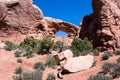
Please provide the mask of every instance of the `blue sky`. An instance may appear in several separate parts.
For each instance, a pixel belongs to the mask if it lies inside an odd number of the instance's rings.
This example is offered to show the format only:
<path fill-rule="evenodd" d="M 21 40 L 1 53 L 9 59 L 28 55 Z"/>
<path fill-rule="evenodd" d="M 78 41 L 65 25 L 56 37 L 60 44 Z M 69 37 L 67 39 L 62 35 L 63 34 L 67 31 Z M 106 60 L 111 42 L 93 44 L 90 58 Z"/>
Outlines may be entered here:
<path fill-rule="evenodd" d="M 36 4 L 39 8 L 40 6 L 40 8 L 43 12 L 44 16 L 49 17 L 60 19 L 71 23 L 76 25 L 79 26 L 80 22 L 81 19 L 86 15 L 88 15 L 92 13 L 93 12 L 92 9 L 92 5 L 91 7 L 92 3 L 92 0 L 33 0 L 34 4 Z M 66 36 L 67 34 L 61 31 L 60 30 L 57 34 L 56 32 L 56 36 Z"/>

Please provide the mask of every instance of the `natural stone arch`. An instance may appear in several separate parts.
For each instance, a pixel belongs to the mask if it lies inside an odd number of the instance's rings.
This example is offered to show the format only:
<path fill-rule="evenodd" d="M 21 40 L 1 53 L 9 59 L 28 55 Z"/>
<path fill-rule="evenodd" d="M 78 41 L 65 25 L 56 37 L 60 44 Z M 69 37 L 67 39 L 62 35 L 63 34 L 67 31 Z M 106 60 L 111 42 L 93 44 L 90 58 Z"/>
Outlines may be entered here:
<path fill-rule="evenodd" d="M 46 21 L 48 26 L 48 30 L 46 31 L 48 31 L 50 35 L 55 36 L 55 33 L 59 32 L 57 31 L 62 31 L 68 34 L 68 37 L 72 37 L 73 38 L 77 36 L 78 34 L 78 30 L 80 29 L 76 26 L 72 24 L 65 22 L 64 22 L 61 20 L 50 18 L 46 17 L 44 18 Z"/>

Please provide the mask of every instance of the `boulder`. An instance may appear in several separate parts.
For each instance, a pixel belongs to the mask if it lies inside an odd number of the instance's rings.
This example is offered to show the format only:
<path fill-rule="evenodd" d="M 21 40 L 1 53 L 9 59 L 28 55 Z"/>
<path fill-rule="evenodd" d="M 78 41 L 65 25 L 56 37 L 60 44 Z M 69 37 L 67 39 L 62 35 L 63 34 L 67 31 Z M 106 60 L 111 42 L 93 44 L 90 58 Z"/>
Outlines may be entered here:
<path fill-rule="evenodd" d="M 71 73 L 72 72 L 76 72 L 89 69 L 92 65 L 94 61 L 93 56 L 92 55 L 88 55 L 86 56 L 82 56 L 70 58 L 66 61 L 66 63 L 63 67 L 63 71 Z"/>
<path fill-rule="evenodd" d="M 120 49 L 120 34 L 119 36 L 120 32 L 120 1 L 116 0 L 92 0 L 93 12 L 93 14 L 88 15 L 84 17 L 82 23 L 80 32 L 80 36 L 79 37 L 83 39 L 83 38 L 87 37 L 93 42 L 93 46 L 96 48 L 97 48 L 102 51 L 111 49 L 113 50 Z"/>
<path fill-rule="evenodd" d="M 71 50 L 66 50 L 56 55 L 55 56 L 57 63 L 61 65 L 62 66 L 66 63 L 66 59 L 67 61 L 68 59 L 73 57 L 73 54 Z"/>

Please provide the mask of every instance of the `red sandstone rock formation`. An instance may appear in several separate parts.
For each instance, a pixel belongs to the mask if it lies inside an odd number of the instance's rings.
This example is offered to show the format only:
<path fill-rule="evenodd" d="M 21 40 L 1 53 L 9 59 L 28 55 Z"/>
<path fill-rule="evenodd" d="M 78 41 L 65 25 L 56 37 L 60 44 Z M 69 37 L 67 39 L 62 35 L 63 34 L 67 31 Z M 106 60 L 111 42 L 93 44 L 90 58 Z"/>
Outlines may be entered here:
<path fill-rule="evenodd" d="M 54 36 L 56 32 L 60 31 L 60 30 L 69 34 L 67 35 L 72 38 L 73 38 L 78 35 L 78 27 L 70 23 L 62 21 L 63 20 L 60 20 L 48 17 L 43 18 L 45 19 L 48 25 L 48 30 L 49 28 L 48 32 L 49 30 L 49 34 Z"/>
<path fill-rule="evenodd" d="M 61 30 L 69 34 L 71 38 L 71 34 L 72 36 L 76 36 L 77 34 L 78 28 L 76 26 L 69 23 L 63 21 L 50 18 L 44 18 L 42 11 L 36 6 L 33 4 L 32 0 L 0 0 L 0 35 L 1 33 L 0 37 L 1 41 L 3 37 L 4 40 L 6 37 L 8 41 L 11 37 L 16 37 L 21 38 L 18 36 L 22 35 L 26 35 L 24 36 L 31 34 L 42 34 L 44 36 L 48 35 L 53 36 L 55 36 L 55 33 L 60 30 Z"/>
<path fill-rule="evenodd" d="M 106 50 L 111 49 L 113 50 L 120 49 L 120 2 L 117 0 L 92 0 L 92 4 L 94 13 L 86 16 L 84 17 L 83 22 L 81 28 L 80 34 L 80 38 L 88 37 L 93 43 L 94 47 L 96 47 L 101 50 Z"/>
<path fill-rule="evenodd" d="M 32 32 L 36 32 L 35 29 L 35 27 L 39 25 L 40 21 L 43 19 L 43 15 L 41 10 L 37 7 L 34 5 L 33 5 L 31 0 L 0 0 L 0 35 L 1 33 L 0 38 L 2 37 L 7 38 L 11 36 L 11 35 L 15 35 L 19 36 L 19 34 L 23 34 L 25 35 Z"/>

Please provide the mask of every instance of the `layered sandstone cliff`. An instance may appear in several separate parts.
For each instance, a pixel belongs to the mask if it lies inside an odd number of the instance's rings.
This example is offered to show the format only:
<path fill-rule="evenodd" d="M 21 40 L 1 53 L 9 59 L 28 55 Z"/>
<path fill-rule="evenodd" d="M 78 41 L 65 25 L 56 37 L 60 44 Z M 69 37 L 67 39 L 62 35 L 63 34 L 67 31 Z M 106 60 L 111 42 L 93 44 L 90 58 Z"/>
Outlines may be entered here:
<path fill-rule="evenodd" d="M 1 40 L 4 39 L 8 40 L 12 38 L 12 37 L 16 38 L 15 37 L 21 38 L 18 36 L 23 35 L 21 36 L 25 35 L 26 36 L 30 34 L 41 34 L 43 36 L 49 35 L 51 36 L 55 36 L 55 33 L 59 31 L 60 30 L 64 31 L 64 32 L 68 33 L 68 35 L 75 37 L 77 34 L 78 30 L 77 26 L 74 25 L 69 23 L 65 22 L 64 21 L 51 18 L 45 18 L 43 15 L 42 11 L 37 6 L 33 4 L 32 0 L 0 0 L 0 35 L 1 33 L 0 38 Z"/>
<path fill-rule="evenodd" d="M 96 47 L 101 50 L 106 50 L 111 49 L 113 50 L 120 49 L 120 2 L 117 0 L 92 0 L 93 12 L 95 13 L 85 16 L 82 23 L 80 34 L 80 38 L 88 37 L 93 43 L 94 47 Z"/>

